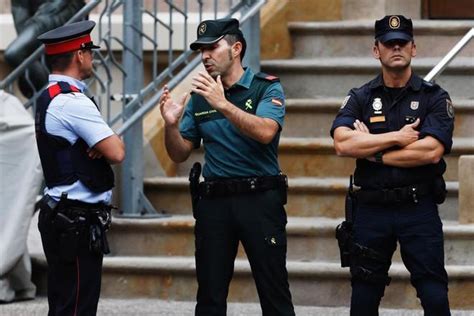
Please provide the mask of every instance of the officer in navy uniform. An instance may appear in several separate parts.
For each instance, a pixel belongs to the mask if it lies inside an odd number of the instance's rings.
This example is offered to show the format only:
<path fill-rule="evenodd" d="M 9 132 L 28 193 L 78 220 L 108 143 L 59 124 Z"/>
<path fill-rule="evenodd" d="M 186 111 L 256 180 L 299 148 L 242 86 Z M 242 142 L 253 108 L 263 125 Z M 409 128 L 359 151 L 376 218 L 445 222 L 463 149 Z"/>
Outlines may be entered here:
<path fill-rule="evenodd" d="M 437 205 L 443 202 L 446 192 L 443 177 L 446 167 L 443 155 L 451 152 L 454 123 L 454 113 L 450 96 L 440 86 L 427 82 L 413 73 L 410 63 L 416 53 L 411 20 L 399 15 L 385 17 L 375 22 L 375 43 L 373 47 L 373 56 L 380 60 L 382 71 L 376 78 L 359 88 L 352 89 L 344 100 L 331 129 L 337 155 L 356 158 L 355 183 L 361 189 L 355 193 L 357 204 L 353 221 L 353 241 L 366 249 L 365 253 L 351 254 L 352 293 L 351 315 L 378 315 L 378 308 L 386 286 L 390 281 L 388 272 L 393 254 L 399 242 L 403 262 L 410 273 L 411 279 L 426 315 L 450 315 L 448 296 L 448 278 L 444 265 L 443 233 Z"/>
<path fill-rule="evenodd" d="M 50 69 L 49 84 L 38 99 L 35 119 L 37 143 L 46 183 L 45 194 L 40 204 L 39 228 L 48 265 L 48 291 L 49 315 L 95 315 L 100 293 L 103 254 L 109 252 L 105 232 L 110 224 L 110 214 L 111 190 L 114 185 L 114 175 L 110 164 L 120 163 L 124 158 L 124 146 L 121 140 L 104 121 L 95 103 L 82 93 L 86 87 L 83 80 L 91 76 L 93 67 L 93 49 L 100 48 L 93 44 L 90 33 L 95 25 L 93 21 L 82 21 L 57 28 L 41 35 L 37 38 L 45 44 L 46 61 Z"/>
<path fill-rule="evenodd" d="M 195 255 L 198 286 L 196 315 L 225 315 L 229 284 L 232 278 L 239 241 L 242 243 L 250 263 L 264 315 L 294 315 L 286 267 L 286 226 L 287 218 L 284 206 L 286 202 L 286 176 L 281 174 L 277 158 L 277 150 L 285 112 L 283 90 L 278 78 L 261 73 L 255 73 L 249 68 L 242 68 L 242 60 L 247 46 L 237 19 L 206 20 L 199 24 L 197 30 L 197 40 L 190 45 L 191 49 L 200 51 L 205 70 L 193 78 L 191 97 L 185 108 L 186 93 L 179 102 L 173 101 L 166 85 L 160 101 L 161 112 L 165 122 L 165 142 L 168 153 L 174 162 L 184 162 L 193 150 L 199 147 L 202 139 L 205 156 L 203 174 L 205 181 L 198 184 L 193 193 L 195 223 Z M 200 170 L 190 176 L 191 183 L 198 180 Z"/>

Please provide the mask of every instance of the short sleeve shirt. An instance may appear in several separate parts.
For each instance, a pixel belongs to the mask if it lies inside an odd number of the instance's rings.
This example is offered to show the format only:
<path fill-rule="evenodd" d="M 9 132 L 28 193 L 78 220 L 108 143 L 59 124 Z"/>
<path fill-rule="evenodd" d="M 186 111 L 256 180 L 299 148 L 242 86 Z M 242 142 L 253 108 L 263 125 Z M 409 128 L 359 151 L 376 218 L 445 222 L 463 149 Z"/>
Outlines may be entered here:
<path fill-rule="evenodd" d="M 94 103 L 86 96 L 81 92 L 74 92 L 66 94 L 60 94 L 53 99 L 48 107 L 45 119 L 45 127 L 48 133 L 63 137 L 73 144 L 80 138 L 84 140 L 90 148 L 102 140 L 114 134 L 110 127 L 105 123 L 99 111 Z M 81 181 L 77 181 L 70 185 L 62 185 L 51 188 L 46 188 L 44 192 L 56 199 L 60 198 L 62 192 L 68 192 L 68 198 L 90 203 L 104 202 L 109 203 L 111 199 L 111 191 L 99 193 L 91 192 Z M 67 82 L 82 91 L 85 87 L 84 83 L 68 76 L 56 75 L 50 75 L 49 80 L 51 85 L 59 81 Z"/>
<path fill-rule="evenodd" d="M 330 132 L 332 137 L 336 128 L 343 126 L 354 129 L 353 124 L 357 119 L 365 123 L 371 134 L 377 134 L 400 130 L 405 125 L 413 122 L 419 117 L 421 121 L 419 126 L 420 138 L 431 136 L 442 142 L 447 155 L 451 150 L 454 125 L 454 110 L 449 94 L 437 85 L 425 81 L 417 75 L 412 75 L 406 87 L 402 89 L 396 98 L 392 99 L 388 90 L 383 84 L 382 75 L 359 88 L 350 90 L 343 103 L 334 121 Z M 357 166 L 355 174 L 355 184 L 368 188 L 387 188 L 404 186 L 430 180 L 435 176 L 444 173 L 446 166 L 444 160 L 434 164 L 410 168 L 400 168 L 383 165 L 363 159 L 357 159 Z"/>
<path fill-rule="evenodd" d="M 205 160 L 203 175 L 207 178 L 223 178 L 276 175 L 280 172 L 277 154 L 280 132 L 284 124 L 285 108 L 285 97 L 280 83 L 274 77 L 254 74 L 250 68 L 246 68 L 244 74 L 237 83 L 225 91 L 226 98 L 233 104 L 243 110 L 254 115 L 276 121 L 280 127 L 278 132 L 269 145 L 260 143 L 244 135 L 228 120 L 221 114 L 212 108 L 203 97 L 193 94 L 187 105 L 180 124 L 180 131 L 182 136 L 193 143 L 194 147 L 198 148 L 202 142 L 204 146 Z"/>

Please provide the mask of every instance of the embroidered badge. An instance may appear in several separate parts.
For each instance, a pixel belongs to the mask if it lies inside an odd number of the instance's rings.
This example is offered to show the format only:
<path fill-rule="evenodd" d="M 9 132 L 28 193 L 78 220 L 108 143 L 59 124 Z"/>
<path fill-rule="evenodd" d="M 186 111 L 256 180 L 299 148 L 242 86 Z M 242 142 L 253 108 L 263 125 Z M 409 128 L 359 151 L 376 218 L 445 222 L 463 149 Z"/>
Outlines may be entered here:
<path fill-rule="evenodd" d="M 412 101 L 410 104 L 410 108 L 413 110 L 417 110 L 419 106 L 419 102 L 417 101 Z"/>
<path fill-rule="evenodd" d="M 396 16 L 391 16 L 389 19 L 389 24 L 390 28 L 394 29 L 398 29 L 400 26 L 400 19 Z"/>
<path fill-rule="evenodd" d="M 247 111 L 253 108 L 252 105 L 252 100 L 250 99 L 248 99 L 245 104 L 245 110 L 247 110 Z"/>
<path fill-rule="evenodd" d="M 345 97 L 340 108 L 341 109 L 343 109 L 347 104 L 351 96 L 349 95 Z"/>
<path fill-rule="evenodd" d="M 279 99 L 272 98 L 271 102 L 274 104 L 275 104 L 279 106 L 283 106 L 283 105 L 282 101 L 278 100 Z"/>
<path fill-rule="evenodd" d="M 382 104 L 381 98 L 374 98 L 374 100 L 372 105 L 375 114 L 379 114 L 383 113 L 381 111 L 383 105 Z"/>
<path fill-rule="evenodd" d="M 446 99 L 447 107 L 447 113 L 450 118 L 454 118 L 454 107 L 450 99 Z"/>
<path fill-rule="evenodd" d="M 374 117 L 370 117 L 370 123 L 385 122 L 386 118 L 385 120 L 385 116 L 372 116 Z"/>
<path fill-rule="evenodd" d="M 200 36 L 204 34 L 206 31 L 207 27 L 205 23 L 202 23 L 199 27 L 198 32 Z"/>

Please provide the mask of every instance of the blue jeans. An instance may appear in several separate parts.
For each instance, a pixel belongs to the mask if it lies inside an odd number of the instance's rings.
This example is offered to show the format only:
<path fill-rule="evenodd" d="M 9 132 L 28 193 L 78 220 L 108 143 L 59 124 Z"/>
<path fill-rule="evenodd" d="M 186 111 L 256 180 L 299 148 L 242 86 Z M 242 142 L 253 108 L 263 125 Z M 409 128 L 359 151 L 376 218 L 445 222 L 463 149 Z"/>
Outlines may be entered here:
<path fill-rule="evenodd" d="M 437 206 L 431 196 L 424 196 L 418 203 L 410 202 L 389 205 L 371 204 L 359 204 L 355 213 L 354 226 L 354 241 L 378 252 L 388 259 L 386 263 L 368 258 L 360 258 L 356 264 L 378 275 L 386 275 L 390 267 L 393 254 L 399 241 L 402 259 L 411 276 L 411 283 L 415 287 L 426 315 L 434 316 L 439 315 L 450 315 L 448 296 L 448 278 L 444 265 L 444 256 L 442 223 L 439 216 Z M 385 289 L 385 284 L 381 282 L 371 282 L 352 275 L 352 284 L 351 315 L 363 316 L 378 315 L 378 308 Z"/>

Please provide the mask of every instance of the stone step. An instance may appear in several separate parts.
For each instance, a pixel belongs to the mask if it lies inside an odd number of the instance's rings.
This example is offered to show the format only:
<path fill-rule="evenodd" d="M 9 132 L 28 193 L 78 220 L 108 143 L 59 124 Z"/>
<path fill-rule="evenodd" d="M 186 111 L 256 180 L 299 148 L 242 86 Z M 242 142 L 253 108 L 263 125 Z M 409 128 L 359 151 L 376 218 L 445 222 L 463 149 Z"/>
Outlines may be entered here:
<path fill-rule="evenodd" d="M 193 257 L 106 257 L 104 260 L 101 293 L 102 297 L 127 298 L 154 298 L 172 300 L 194 300 L 196 294 L 195 265 Z M 350 286 L 348 269 L 342 269 L 338 263 L 317 262 L 287 261 L 287 267 L 289 274 L 289 280 L 294 304 L 299 305 L 322 306 L 347 306 L 350 301 Z M 410 308 L 420 308 L 415 292 L 410 283 L 409 274 L 401 264 L 393 264 L 390 273 L 392 280 L 390 285 L 386 290 L 381 307 Z M 450 277 L 450 304 L 453 309 L 461 308 L 466 309 L 474 307 L 474 297 L 472 293 L 474 281 L 474 266 L 464 266 L 448 265 L 446 268 Z M 237 259 L 228 299 L 231 302 L 256 302 L 258 298 L 248 262 L 243 259 Z M 39 294 L 45 294 L 46 276 L 46 264 L 45 257 L 32 257 L 34 272 L 34 280 L 38 287 Z"/>
<path fill-rule="evenodd" d="M 333 144 L 333 140 L 329 137 L 314 138 L 304 137 L 281 137 L 278 156 L 281 170 L 291 177 L 343 177 L 347 176 L 353 172 L 355 165 L 355 159 L 346 157 L 338 157 L 335 153 Z M 470 154 L 474 154 L 474 138 L 454 138 L 452 152 L 445 157 L 447 165 L 447 171 L 444 178 L 448 181 L 456 181 L 458 178 L 458 160 L 460 155 Z M 177 174 L 183 176 L 188 175 L 193 163 L 196 161 L 204 162 L 202 146 L 201 148 L 193 152 L 186 162 L 179 164 L 177 168 Z"/>
<path fill-rule="evenodd" d="M 108 237 L 112 256 L 193 256 L 195 248 L 194 243 L 194 218 L 190 215 L 176 215 L 171 217 L 159 219 L 136 219 L 114 218 Z M 337 219 L 317 217 L 306 218 L 300 217 L 289 217 L 287 227 L 288 250 L 287 255 L 288 260 L 309 261 L 340 262 L 337 242 L 335 238 L 335 228 L 343 219 Z M 464 225 L 451 221 L 445 221 L 443 226 L 445 239 L 445 263 L 451 265 L 474 265 L 474 225 Z M 243 248 L 240 244 L 238 256 L 242 258 L 246 257 Z M 398 249 L 392 261 L 401 262 Z"/>
<path fill-rule="evenodd" d="M 350 89 L 361 86 L 375 77 L 380 71 L 379 61 L 373 58 L 337 57 L 331 58 L 325 58 L 278 60 L 268 60 L 261 63 L 262 71 L 280 77 L 287 98 L 307 98 L 333 96 L 345 97 Z M 454 98 L 474 99 L 474 94 L 474 57 L 456 57 L 436 81 Z M 414 58 L 412 62 L 415 73 L 424 76 L 439 62 L 441 58 Z"/>
<path fill-rule="evenodd" d="M 344 216 L 344 204 L 348 181 L 348 177 L 340 178 L 323 178 L 307 177 L 297 178 L 289 177 L 288 203 L 286 206 L 288 216 L 303 217 L 318 217 L 339 218 Z M 187 215 L 191 214 L 191 199 L 189 193 L 187 177 L 155 177 L 145 179 L 144 184 L 147 197 L 157 210 L 170 214 L 183 214 Z M 446 201 L 439 208 L 441 218 L 445 220 L 458 220 L 458 182 L 447 182 L 448 195 Z"/>
<path fill-rule="evenodd" d="M 282 133 L 282 137 L 327 137 L 333 121 L 342 103 L 343 97 L 333 97 L 331 98 L 288 99 L 286 101 L 286 112 L 285 123 Z M 462 99 L 454 99 L 453 103 L 455 106 L 455 113 L 456 117 L 455 122 L 454 137 L 474 137 L 474 100 Z"/>
<path fill-rule="evenodd" d="M 371 50 L 374 43 L 374 20 L 347 20 L 345 21 L 317 22 L 290 22 L 288 25 L 292 38 L 294 57 L 299 58 L 328 57 L 368 57 L 372 56 Z M 447 54 L 454 45 L 474 26 L 474 22 L 469 20 L 451 21 L 444 21 L 414 20 L 414 37 L 417 48 L 417 54 L 421 57 L 442 57 Z M 464 48 L 458 56 L 470 57 L 474 56 L 474 42 L 470 41 Z"/>

